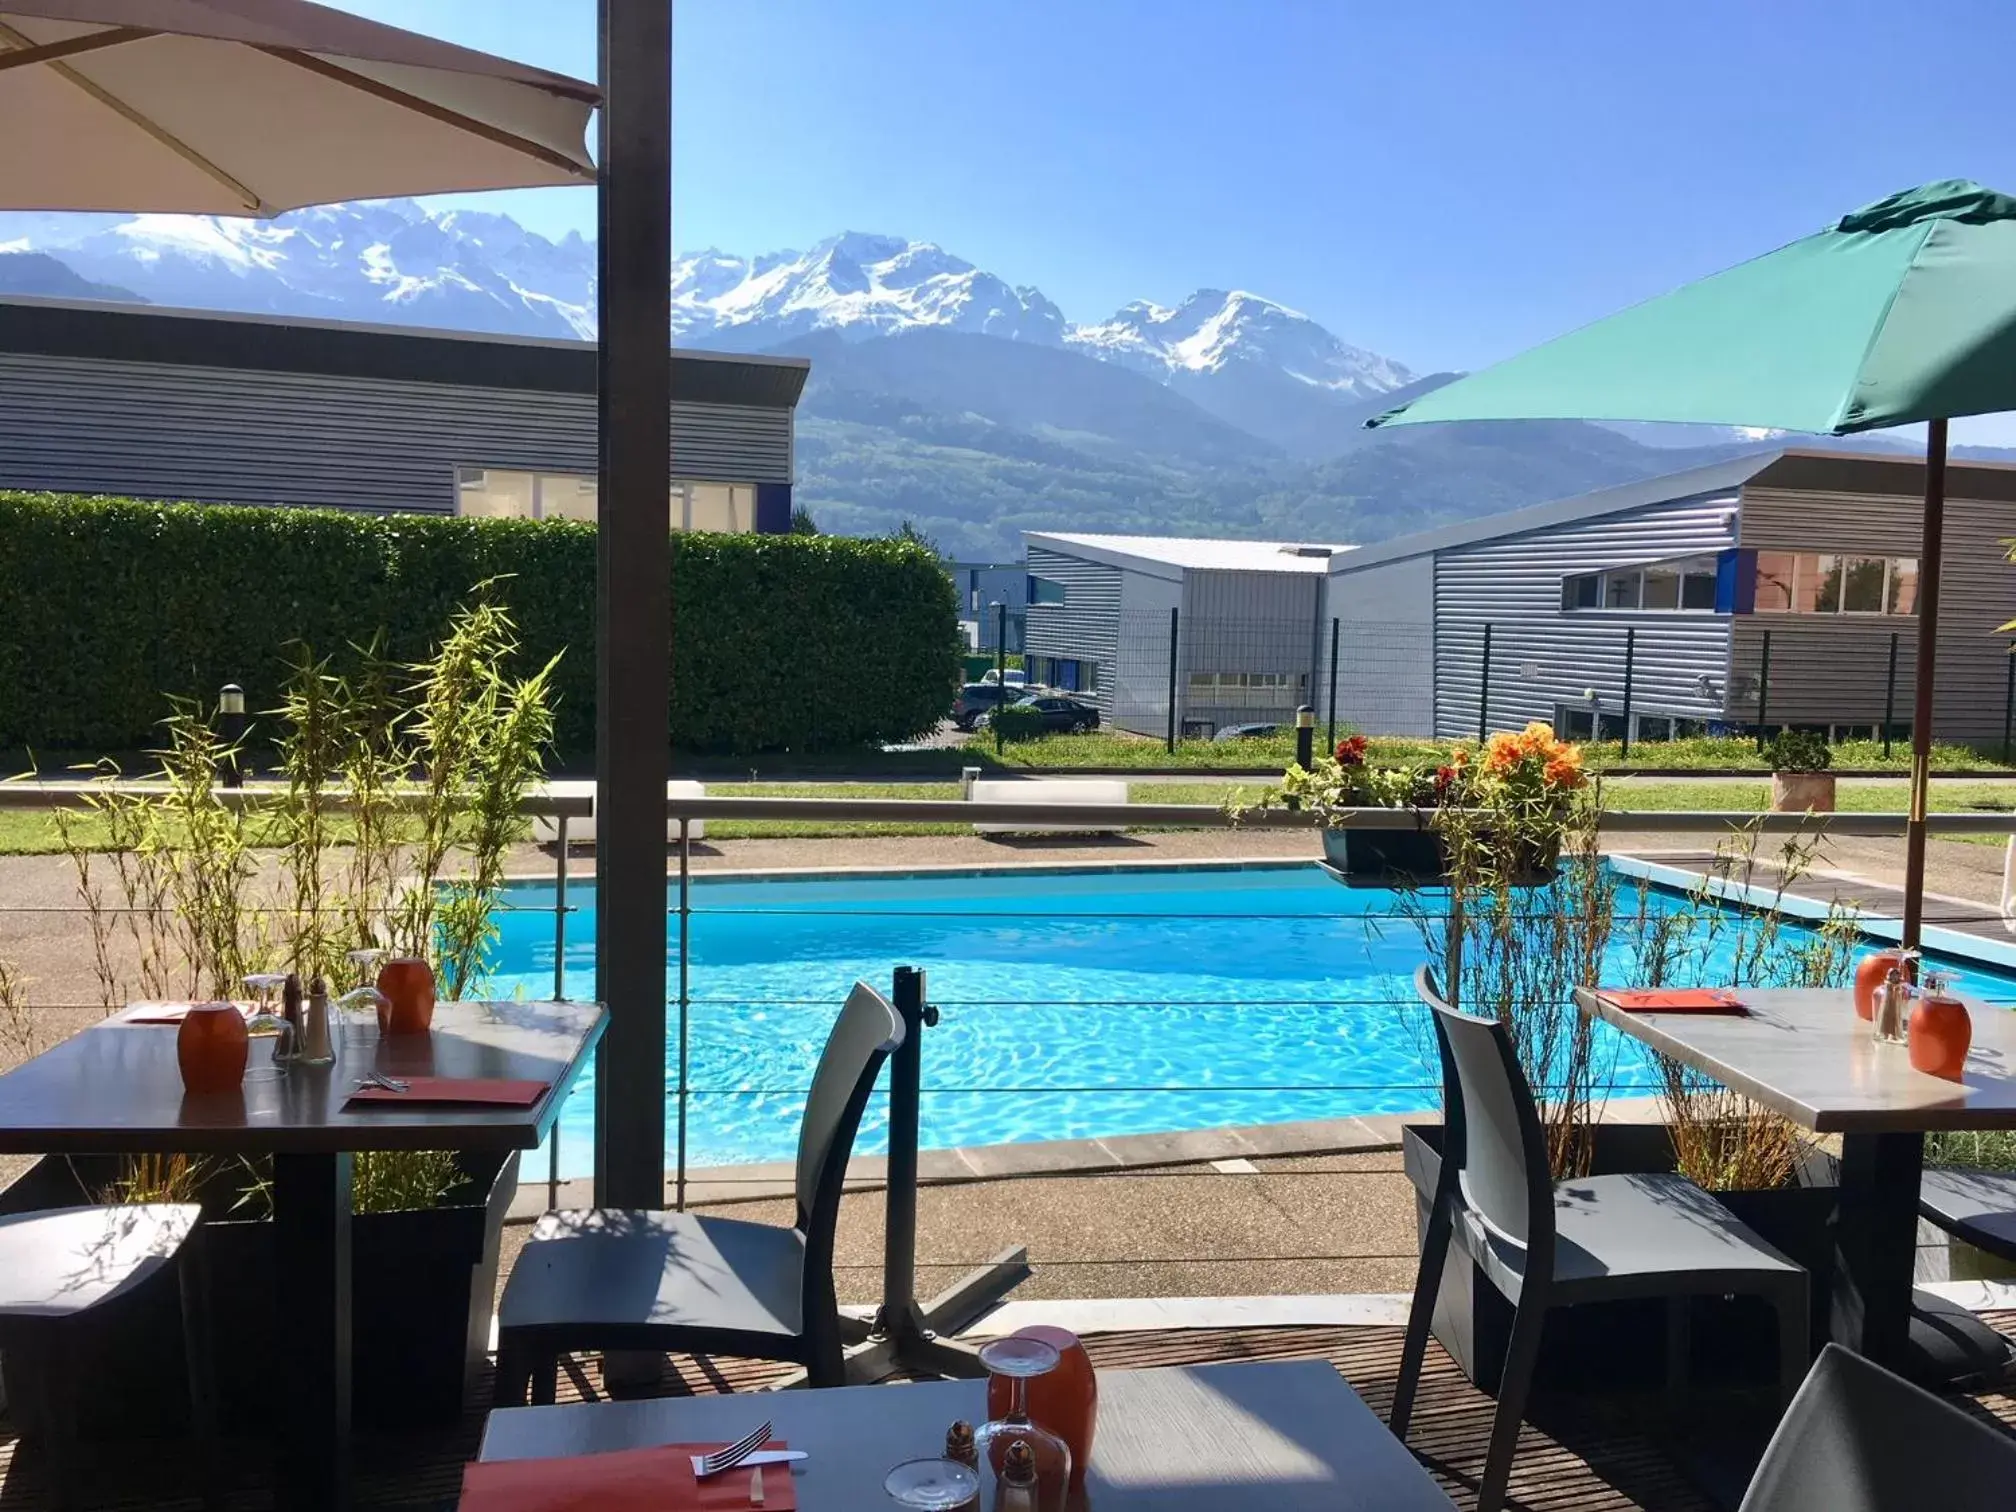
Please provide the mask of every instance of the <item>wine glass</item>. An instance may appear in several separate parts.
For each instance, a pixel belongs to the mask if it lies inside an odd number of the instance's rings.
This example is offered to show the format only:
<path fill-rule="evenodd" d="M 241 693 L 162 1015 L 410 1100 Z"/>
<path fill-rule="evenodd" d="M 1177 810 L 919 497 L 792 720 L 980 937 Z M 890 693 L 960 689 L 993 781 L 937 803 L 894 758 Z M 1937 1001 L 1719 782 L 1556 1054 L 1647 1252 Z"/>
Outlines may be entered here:
<path fill-rule="evenodd" d="M 254 1065 L 246 1073 L 246 1080 L 270 1080 L 283 1075 L 284 1065 L 275 1062 L 275 1054 L 279 1051 L 282 1032 L 291 1028 L 286 1019 L 273 1009 L 272 994 L 286 984 L 286 973 L 260 972 L 247 975 L 242 979 L 246 988 L 258 995 L 258 1009 L 246 1024 L 248 1036 L 256 1040 L 273 1042 L 266 1064 L 262 1066 Z"/>
<path fill-rule="evenodd" d="M 923 1458 L 902 1463 L 893 1468 L 885 1478 L 884 1489 L 896 1505 L 917 1512 L 948 1512 L 974 1501 L 979 1491 L 979 1477 L 971 1467 L 954 1460 L 939 1458 Z"/>
<path fill-rule="evenodd" d="M 983 1423 L 975 1432 L 976 1457 L 985 1475 L 998 1479 L 1012 1444 L 1025 1442 L 1034 1458 L 1038 1492 L 1034 1505 L 1046 1512 L 1064 1507 L 1072 1467 L 1070 1446 L 1060 1437 L 1030 1420 L 1027 1403 L 1029 1379 L 1054 1371 L 1061 1359 L 1057 1348 L 1041 1340 L 1024 1337 L 1008 1337 L 991 1341 L 979 1350 L 980 1361 L 992 1375 L 1004 1377 L 1010 1382 L 1010 1403 L 1006 1416 Z"/>

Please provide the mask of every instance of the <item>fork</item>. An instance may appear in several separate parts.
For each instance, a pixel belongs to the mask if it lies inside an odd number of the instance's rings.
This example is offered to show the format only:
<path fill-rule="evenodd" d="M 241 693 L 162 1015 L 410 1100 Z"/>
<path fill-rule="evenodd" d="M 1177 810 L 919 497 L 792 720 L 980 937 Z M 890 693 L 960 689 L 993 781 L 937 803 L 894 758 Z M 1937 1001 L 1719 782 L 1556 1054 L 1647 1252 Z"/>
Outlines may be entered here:
<path fill-rule="evenodd" d="M 773 1424 L 767 1420 L 740 1441 L 696 1458 L 697 1478 L 704 1479 L 724 1472 L 735 1467 L 764 1444 L 772 1436 Z"/>
<path fill-rule="evenodd" d="M 359 1087 L 373 1087 L 397 1093 L 402 1093 L 410 1090 L 410 1082 L 394 1078 L 374 1071 L 365 1073 L 357 1078 Z"/>

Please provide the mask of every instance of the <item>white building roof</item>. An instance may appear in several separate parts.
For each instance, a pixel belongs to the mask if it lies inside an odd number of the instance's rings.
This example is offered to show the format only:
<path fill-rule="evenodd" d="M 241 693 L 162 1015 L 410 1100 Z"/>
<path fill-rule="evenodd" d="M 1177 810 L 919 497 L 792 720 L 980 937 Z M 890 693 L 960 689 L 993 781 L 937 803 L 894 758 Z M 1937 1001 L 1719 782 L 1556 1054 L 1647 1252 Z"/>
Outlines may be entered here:
<path fill-rule="evenodd" d="M 1222 539 L 1038 532 L 1024 531 L 1025 544 L 1123 567 L 1148 564 L 1185 569 L 1322 575 L 1329 571 L 1331 556 L 1357 549 L 1351 545 L 1254 541 Z"/>

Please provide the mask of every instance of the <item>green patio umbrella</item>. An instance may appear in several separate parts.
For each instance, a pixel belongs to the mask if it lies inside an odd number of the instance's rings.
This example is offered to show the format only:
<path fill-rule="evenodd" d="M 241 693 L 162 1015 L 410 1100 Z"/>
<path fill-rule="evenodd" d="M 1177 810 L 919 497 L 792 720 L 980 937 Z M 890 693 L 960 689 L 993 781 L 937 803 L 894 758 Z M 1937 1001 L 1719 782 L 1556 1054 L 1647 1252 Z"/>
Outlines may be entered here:
<path fill-rule="evenodd" d="M 1850 213 L 1818 233 L 1570 333 L 1366 422 L 1369 426 L 1496 419 L 1632 420 L 1749 426 L 1838 435 L 1928 421 L 1910 819 L 1907 831 L 1904 942 L 1916 946 L 1922 921 L 1928 781 L 1948 418 L 2016 409 L 2016 199 L 1969 181 L 1945 180 L 1902 192 Z"/>

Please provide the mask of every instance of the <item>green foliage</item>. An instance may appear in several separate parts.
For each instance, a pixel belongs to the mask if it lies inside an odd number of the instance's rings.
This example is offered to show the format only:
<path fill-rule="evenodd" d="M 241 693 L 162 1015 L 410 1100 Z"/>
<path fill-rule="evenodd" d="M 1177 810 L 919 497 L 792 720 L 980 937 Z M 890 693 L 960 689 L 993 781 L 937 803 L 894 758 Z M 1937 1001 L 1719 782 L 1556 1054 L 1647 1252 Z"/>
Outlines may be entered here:
<path fill-rule="evenodd" d="M 334 676 L 354 670 L 346 649 L 378 640 L 383 659 L 407 665 L 426 659 L 473 586 L 491 579 L 518 629 L 520 676 L 567 652 L 552 676 L 558 752 L 577 760 L 593 749 L 595 718 L 595 528 L 574 522 L 359 515 L 330 510 L 187 505 L 0 492 L 0 591 L 8 632 L 0 638 L 0 743 L 46 750 L 136 750 L 156 743 L 163 694 L 206 698 L 227 680 L 242 684 L 254 709 L 274 704 L 298 642 L 330 649 Z M 669 538 L 673 601 L 672 743 L 693 752 L 798 751 L 907 740 L 929 730 L 948 712 L 958 671 L 955 592 L 934 556 L 909 541 L 690 533 Z"/>
<path fill-rule="evenodd" d="M 1017 704 L 1008 704 L 996 708 L 990 715 L 990 730 L 1005 742 L 1024 742 L 1042 738 L 1048 733 L 1041 711 Z"/>
<path fill-rule="evenodd" d="M 1764 757 L 1773 772 L 1804 773 L 1824 771 L 1831 765 L 1832 755 L 1825 737 L 1817 732 L 1787 729 L 1774 736 L 1765 746 Z"/>
<path fill-rule="evenodd" d="M 814 518 L 809 510 L 801 506 L 794 509 L 790 518 L 789 533 L 795 535 L 816 535 L 820 533 Z"/>

